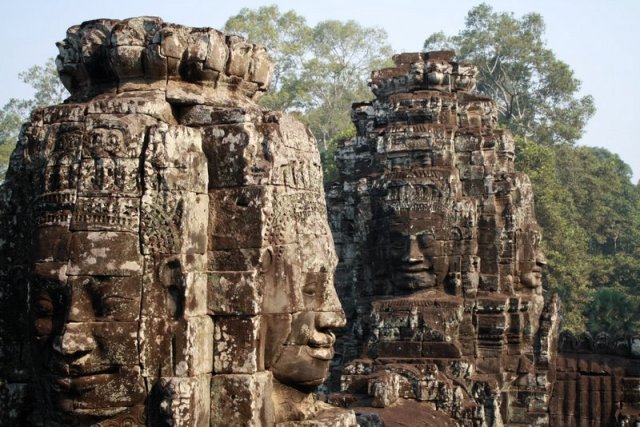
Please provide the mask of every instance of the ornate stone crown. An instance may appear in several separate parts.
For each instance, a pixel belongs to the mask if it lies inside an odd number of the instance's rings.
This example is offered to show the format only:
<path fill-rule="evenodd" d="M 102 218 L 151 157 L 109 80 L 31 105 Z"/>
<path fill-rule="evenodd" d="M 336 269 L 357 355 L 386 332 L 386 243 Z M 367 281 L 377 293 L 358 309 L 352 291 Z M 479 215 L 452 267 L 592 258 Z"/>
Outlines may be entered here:
<path fill-rule="evenodd" d="M 75 100 L 82 100 L 101 92 L 139 90 L 145 88 L 167 90 L 168 98 L 172 99 L 171 92 L 184 96 L 185 92 L 192 94 L 196 103 L 206 102 L 209 98 L 218 99 L 229 94 L 238 92 L 255 100 L 267 90 L 270 82 L 273 65 L 264 47 L 249 43 L 239 36 L 224 34 L 212 28 L 194 28 L 164 22 L 158 17 L 137 17 L 123 20 L 101 19 L 88 21 L 68 29 L 66 38 L 57 44 L 59 52 L 56 62 L 60 78 Z"/>

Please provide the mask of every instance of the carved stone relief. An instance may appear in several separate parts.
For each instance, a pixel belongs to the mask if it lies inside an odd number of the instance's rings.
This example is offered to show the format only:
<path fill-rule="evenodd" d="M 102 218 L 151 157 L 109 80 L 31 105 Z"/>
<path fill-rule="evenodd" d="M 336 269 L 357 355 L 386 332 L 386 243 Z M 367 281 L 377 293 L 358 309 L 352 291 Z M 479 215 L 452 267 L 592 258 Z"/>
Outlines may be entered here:
<path fill-rule="evenodd" d="M 309 391 L 326 379 L 334 352 L 334 329 L 345 326 L 345 316 L 332 283 L 337 259 L 326 216 L 320 159 L 314 139 L 306 127 L 288 115 L 263 110 L 254 103 L 269 85 L 272 66 L 264 48 L 208 28 L 191 28 L 162 22 L 159 18 L 143 17 L 124 20 L 94 20 L 69 28 L 57 59 L 59 75 L 72 96 L 64 104 L 36 110 L 22 132 L 2 191 L 0 241 L 1 363 L 0 406 L 4 425 L 163 425 L 186 426 L 355 425 L 354 413 L 319 402 Z"/>
<path fill-rule="evenodd" d="M 499 129 L 493 100 L 474 94 L 476 68 L 453 60 L 453 52 L 405 53 L 394 56 L 395 67 L 372 72 L 371 85 L 376 100 L 353 105 L 352 117 L 358 136 L 341 144 L 337 154 L 340 178 L 327 192 L 329 227 L 319 154 L 310 131 L 290 115 L 264 110 L 255 103 L 269 86 L 272 65 L 264 48 L 213 29 L 183 27 L 150 16 L 120 20 L 97 19 L 70 28 L 59 46 L 58 71 L 71 96 L 64 104 L 35 110 L 21 132 L 0 199 L 0 425 L 340 426 L 430 423 L 434 425 L 631 425 L 640 418 L 638 399 L 640 340 L 628 337 L 558 335 L 559 299 L 543 295 L 544 257 L 529 178 L 514 171 L 514 141 L 507 131 Z M 341 391 L 320 396 L 310 392 L 331 375 L 329 386 Z"/>
<path fill-rule="evenodd" d="M 372 72 L 370 85 L 377 99 L 369 103 L 354 104 L 352 115 L 358 136 L 340 145 L 337 156 L 340 178 L 328 191 L 329 212 L 339 259 L 335 283 L 352 325 L 339 337 L 337 350 L 342 358 L 334 368 L 334 383 L 350 398 L 338 393 L 335 402 L 346 399 L 356 408 L 370 402 L 386 422 L 393 422 L 410 406 L 429 413 L 431 407 L 446 414 L 457 425 L 517 424 L 527 417 L 528 422 L 548 422 L 546 407 L 551 389 L 548 373 L 555 359 L 554 345 L 546 339 L 546 365 L 540 364 L 541 336 L 553 336 L 557 327 L 557 304 L 545 304 L 541 292 L 544 257 L 540 250 L 540 235 L 533 210 L 533 196 L 528 178 L 514 171 L 514 143 L 509 133 L 496 128 L 497 112 L 491 99 L 474 95 L 476 67 L 453 61 L 453 52 L 403 53 L 393 57 L 396 67 Z"/>

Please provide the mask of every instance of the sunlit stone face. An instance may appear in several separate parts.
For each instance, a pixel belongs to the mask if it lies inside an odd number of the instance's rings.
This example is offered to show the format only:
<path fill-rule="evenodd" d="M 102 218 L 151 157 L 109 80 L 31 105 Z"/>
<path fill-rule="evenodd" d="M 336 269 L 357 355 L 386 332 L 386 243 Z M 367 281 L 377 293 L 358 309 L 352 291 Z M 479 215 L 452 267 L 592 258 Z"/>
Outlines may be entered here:
<path fill-rule="evenodd" d="M 37 264 L 32 282 L 31 301 L 36 352 L 39 359 L 36 368 L 41 376 L 42 383 L 54 413 L 63 419 L 91 422 L 112 416 L 143 403 L 145 396 L 145 391 L 140 369 L 138 344 L 139 314 L 142 288 L 141 276 L 65 276 L 67 264 L 45 263 Z"/>
<path fill-rule="evenodd" d="M 345 317 L 335 290 L 333 280 L 336 261 L 332 237 L 329 231 L 322 198 L 309 205 L 308 199 L 289 198 L 290 206 L 280 206 L 280 209 L 291 209 L 298 214 L 282 216 L 288 219 L 277 226 L 296 230 L 294 243 L 268 249 L 263 257 L 263 264 L 265 279 L 265 297 L 264 306 L 266 325 L 265 367 L 271 371 L 276 379 L 282 383 L 302 387 L 317 386 L 327 379 L 330 363 L 334 355 L 334 329 L 344 327 Z M 276 211 L 274 217 L 282 217 Z"/>

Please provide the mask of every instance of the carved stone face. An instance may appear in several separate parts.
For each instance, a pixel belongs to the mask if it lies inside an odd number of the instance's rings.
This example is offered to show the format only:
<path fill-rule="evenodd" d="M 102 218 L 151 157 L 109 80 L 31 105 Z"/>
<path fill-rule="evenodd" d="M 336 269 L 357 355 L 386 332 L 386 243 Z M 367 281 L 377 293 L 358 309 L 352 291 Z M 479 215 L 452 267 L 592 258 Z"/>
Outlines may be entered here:
<path fill-rule="evenodd" d="M 435 230 L 441 221 L 427 211 L 410 210 L 399 212 L 394 212 L 385 218 L 376 219 L 373 224 L 372 235 L 373 256 L 371 263 L 375 277 L 390 281 L 391 290 L 414 291 L 436 287 L 439 277 L 443 278 L 447 275 L 446 267 L 442 264 L 443 242 L 436 239 Z"/>
<path fill-rule="evenodd" d="M 521 272 L 520 281 L 526 288 L 535 289 L 542 287 L 542 273 L 547 263 L 546 258 L 542 252 L 538 252 L 534 262 L 528 261 L 521 263 Z"/>
<path fill-rule="evenodd" d="M 265 366 L 272 371 L 275 378 L 282 383 L 300 387 L 317 386 L 326 380 L 331 360 L 334 355 L 335 336 L 332 331 L 345 326 L 345 316 L 334 288 L 333 277 L 336 261 L 333 243 L 326 220 L 321 209 L 306 213 L 304 221 L 299 218 L 296 224 L 287 224 L 298 229 L 297 243 L 278 247 L 273 251 L 266 252 L 266 257 L 273 260 L 265 273 L 265 299 L 264 306 L 266 326 Z"/>
<path fill-rule="evenodd" d="M 461 246 L 463 237 L 459 227 L 462 223 L 462 218 L 456 218 L 456 199 L 450 188 L 450 176 L 440 172 L 434 177 L 417 177 L 403 178 L 409 182 L 381 181 L 376 185 L 380 188 L 372 200 L 372 220 L 370 224 L 370 246 L 373 252 L 370 263 L 378 289 L 376 293 L 410 292 L 442 286 L 449 273 L 447 255 L 455 249 L 456 253 L 465 253 L 466 249 Z"/>
<path fill-rule="evenodd" d="M 436 286 L 436 274 L 434 262 L 434 257 L 439 255 L 438 246 L 434 235 L 430 230 L 428 218 L 421 218 L 411 211 L 407 216 L 392 219 L 389 224 L 389 238 L 387 254 L 387 262 L 391 279 L 396 289 L 415 290 L 430 288 Z"/>
<path fill-rule="evenodd" d="M 34 333 L 40 359 L 43 385 L 51 401 L 52 409 L 63 416 L 70 415 L 75 420 L 93 420 L 97 418 L 108 417 L 142 403 L 146 394 L 140 370 L 137 340 L 141 287 L 140 277 L 113 277 L 69 276 L 65 279 L 63 271 L 45 263 L 40 265 L 36 272 L 33 285 L 32 306 Z"/>
<path fill-rule="evenodd" d="M 476 256 L 467 256 L 463 258 L 462 264 L 463 262 L 462 285 L 464 294 L 471 297 L 475 295 L 478 289 L 480 268 L 480 257 Z"/>
<path fill-rule="evenodd" d="M 540 234 L 538 230 L 533 229 L 519 234 L 520 239 L 518 251 L 519 260 L 518 265 L 520 273 L 520 283 L 525 287 L 531 289 L 539 289 L 542 285 L 542 274 L 547 262 L 545 257 L 540 247 Z"/>

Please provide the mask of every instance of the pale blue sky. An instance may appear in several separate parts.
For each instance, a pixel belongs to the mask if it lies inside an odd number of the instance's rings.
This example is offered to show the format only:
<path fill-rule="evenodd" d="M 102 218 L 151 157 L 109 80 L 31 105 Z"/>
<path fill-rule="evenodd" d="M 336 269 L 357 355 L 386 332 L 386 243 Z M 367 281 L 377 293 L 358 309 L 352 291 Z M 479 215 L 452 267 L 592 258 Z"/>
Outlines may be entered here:
<path fill-rule="evenodd" d="M 235 14 L 243 7 L 254 8 L 275 3 L 283 10 L 294 9 L 312 24 L 324 19 L 355 20 L 366 26 L 378 26 L 387 30 L 392 47 L 396 52 L 419 51 L 426 36 L 437 31 L 453 34 L 463 27 L 466 12 L 481 1 L 475 0 L 439 1 L 379 0 L 354 1 L 340 0 L 315 0 L 311 1 L 275 0 L 227 1 L 163 0 L 149 1 L 127 0 L 42 1 L 8 0 L 0 7 L 3 19 L 0 28 L 0 39 L 4 40 L 3 59 L 0 69 L 0 106 L 11 97 L 30 97 L 30 89 L 17 79 L 18 73 L 57 54 L 55 42 L 62 39 L 68 27 L 86 20 L 98 18 L 123 18 L 142 15 L 160 16 L 166 21 L 188 25 L 221 28 L 228 17 Z M 547 27 L 546 40 L 558 57 L 569 64 L 583 83 L 582 92 L 594 96 L 598 111 L 589 124 L 581 144 L 604 147 L 616 153 L 634 169 L 634 183 L 640 179 L 640 91 L 638 83 L 632 81 L 640 71 L 640 0 L 596 1 L 542 0 L 534 1 L 487 0 L 497 11 L 512 11 L 518 16 L 530 12 L 537 12 L 544 16 Z"/>

